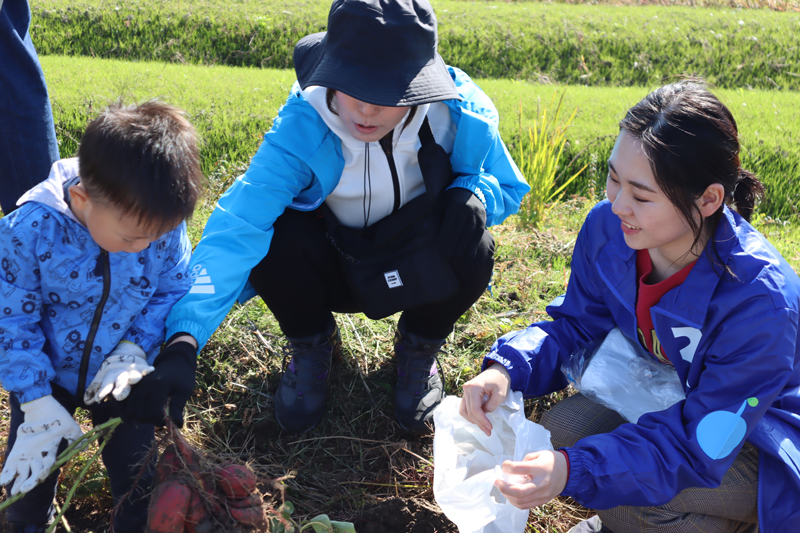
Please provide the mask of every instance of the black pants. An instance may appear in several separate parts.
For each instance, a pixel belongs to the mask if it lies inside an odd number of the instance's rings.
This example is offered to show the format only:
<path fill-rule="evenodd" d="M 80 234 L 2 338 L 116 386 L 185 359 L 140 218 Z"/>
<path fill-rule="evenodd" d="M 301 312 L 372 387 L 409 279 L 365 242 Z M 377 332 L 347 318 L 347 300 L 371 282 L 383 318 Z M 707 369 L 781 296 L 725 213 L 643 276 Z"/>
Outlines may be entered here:
<path fill-rule="evenodd" d="M 146 424 L 122 423 L 116 428 L 102 454 L 102 459 L 109 476 L 114 504 L 129 493 L 141 471 L 141 462 L 154 444 L 154 426 Z M 53 505 L 59 474 L 58 470 L 7 509 L 6 521 L 11 524 L 46 524 L 53 515 Z M 128 496 L 114 515 L 114 529 L 116 533 L 143 532 L 146 526 L 148 505 L 155 463 L 155 455 L 152 462 L 138 480 L 135 490 Z M 10 410 L 10 423 L 6 459 L 17 438 L 17 430 L 24 420 L 24 413 L 15 394 L 11 392 L 9 396 Z M 70 414 L 74 414 L 76 407 L 86 407 L 62 388 L 53 386 L 53 396 Z M 90 406 L 93 425 L 97 426 L 116 416 L 108 401 L 95 406 Z M 9 494 L 13 482 L 6 487 Z M 60 452 L 66 447 L 63 440 Z"/>
<path fill-rule="evenodd" d="M 340 261 L 340 255 L 326 236 L 326 226 L 318 212 L 304 212 L 287 208 L 274 224 L 274 234 L 268 254 L 250 273 L 249 281 L 277 319 L 284 334 L 291 338 L 305 337 L 328 331 L 333 323 L 332 312 L 354 313 L 360 311 L 343 272 Z M 447 258 L 459 282 L 459 290 L 451 299 L 403 311 L 401 322 L 405 331 L 430 339 L 442 339 L 448 336 L 459 317 L 480 297 L 490 281 L 493 267 L 494 239 L 486 230 L 475 256 Z"/>

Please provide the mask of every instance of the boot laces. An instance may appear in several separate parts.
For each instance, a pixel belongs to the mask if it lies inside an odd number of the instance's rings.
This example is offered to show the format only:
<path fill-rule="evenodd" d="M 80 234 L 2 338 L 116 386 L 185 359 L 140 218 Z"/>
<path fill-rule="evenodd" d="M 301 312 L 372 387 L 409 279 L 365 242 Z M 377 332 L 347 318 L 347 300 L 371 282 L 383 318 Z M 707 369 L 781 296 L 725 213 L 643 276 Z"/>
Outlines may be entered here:
<path fill-rule="evenodd" d="M 442 379 L 444 378 L 443 368 L 438 354 L 445 353 L 441 346 L 432 352 L 424 350 L 411 349 L 409 353 L 405 353 L 399 356 L 399 365 L 398 388 L 415 392 L 421 392 L 428 388 L 429 382 L 432 375 L 431 370 L 435 362 Z"/>
<path fill-rule="evenodd" d="M 282 347 L 283 355 L 282 367 L 285 372 L 290 372 L 297 382 L 312 388 L 319 384 L 324 384 L 331 366 L 332 348 L 328 345 L 323 344 L 322 346 L 292 345 L 291 343 Z"/>

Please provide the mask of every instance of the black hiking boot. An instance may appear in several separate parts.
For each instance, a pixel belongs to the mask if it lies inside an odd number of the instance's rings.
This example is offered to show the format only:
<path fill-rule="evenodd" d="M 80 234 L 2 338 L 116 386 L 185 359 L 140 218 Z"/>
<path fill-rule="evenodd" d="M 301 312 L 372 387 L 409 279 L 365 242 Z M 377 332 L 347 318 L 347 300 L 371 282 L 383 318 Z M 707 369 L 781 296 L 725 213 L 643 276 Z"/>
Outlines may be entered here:
<path fill-rule="evenodd" d="M 437 367 L 439 363 L 437 355 L 440 351 L 445 339 L 427 339 L 411 333 L 403 333 L 398 329 L 395 338 L 395 356 L 398 372 L 395 390 L 395 416 L 401 427 L 407 431 L 418 433 L 426 430 L 425 422 L 431 418 L 434 410 L 445 396 L 442 382 Z"/>
<path fill-rule="evenodd" d="M 327 380 L 334 352 L 338 352 L 341 346 L 341 340 L 338 328 L 334 327 L 333 332 L 327 335 L 319 334 L 302 338 L 288 338 L 289 343 L 284 349 L 284 372 L 275 395 L 276 411 L 277 420 L 282 428 L 290 431 L 301 432 L 311 428 L 320 420 L 324 412 L 327 392 Z M 286 361 L 290 356 L 291 359 L 287 367 Z"/>

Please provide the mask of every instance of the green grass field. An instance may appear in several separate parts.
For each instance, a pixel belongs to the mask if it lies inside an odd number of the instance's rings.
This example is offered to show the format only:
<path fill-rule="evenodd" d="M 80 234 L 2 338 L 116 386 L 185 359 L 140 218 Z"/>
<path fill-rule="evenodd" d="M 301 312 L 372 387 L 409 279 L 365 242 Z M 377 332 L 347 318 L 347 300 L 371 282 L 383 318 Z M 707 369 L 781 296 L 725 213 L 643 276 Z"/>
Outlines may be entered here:
<path fill-rule="evenodd" d="M 207 67 L 151 62 L 130 62 L 68 57 L 44 56 L 42 62 L 50 89 L 63 157 L 76 153 L 78 140 L 88 119 L 108 102 L 121 97 L 132 101 L 155 97 L 160 97 L 185 109 L 204 137 L 203 170 L 209 174 L 223 166 L 244 165 L 255 152 L 295 79 L 292 70 L 255 69 L 220 66 Z M 742 136 L 744 165 L 759 174 L 767 185 L 769 193 L 761 211 L 773 217 L 788 219 L 795 215 L 800 195 L 800 92 L 721 89 L 716 92 L 731 109 L 738 121 Z M 588 170 L 570 189 L 571 193 L 586 194 L 590 188 L 602 190 L 607 172 L 606 163 L 617 132 L 617 124 L 627 109 L 648 93 L 648 89 L 639 87 L 598 87 L 568 86 L 566 90 L 565 109 L 579 108 L 578 114 L 569 133 L 570 144 L 563 159 L 565 165 L 576 156 L 571 168 L 576 170 L 588 163 Z M 526 132 L 541 105 L 548 105 L 554 94 L 559 94 L 565 87 L 501 79 L 477 81 L 497 105 L 501 115 L 501 133 L 513 150 L 521 128 Z"/>
<path fill-rule="evenodd" d="M 201 354 L 197 390 L 187 422 L 188 435 L 195 444 L 228 460 L 248 461 L 264 480 L 282 478 L 283 494 L 297 506 L 299 518 L 325 513 L 338 520 L 355 520 L 373 506 L 399 495 L 405 502 L 432 500 L 431 436 L 408 440 L 391 421 L 393 372 L 391 342 L 397 316 L 374 322 L 361 315 L 338 315 L 345 346 L 342 360 L 334 367 L 328 415 L 311 436 L 298 437 L 281 433 L 270 402 L 281 373 L 281 331 L 260 298 L 232 312 Z M 65 156 L 73 154 L 86 121 L 109 101 L 121 97 L 131 101 L 159 97 L 183 107 L 205 137 L 203 166 L 210 179 L 209 193 L 190 224 L 190 237 L 196 243 L 216 198 L 246 165 L 294 80 L 293 71 L 46 56 L 41 59 L 49 84 L 62 152 Z M 481 359 L 497 337 L 544 317 L 544 306 L 565 289 L 569 273 L 569 260 L 576 233 L 595 199 L 575 198 L 556 208 L 539 231 L 523 231 L 512 219 L 494 231 L 498 246 L 492 294 L 487 292 L 457 324 L 442 360 L 447 392 L 459 395 L 461 385 L 477 373 Z M 586 180 L 594 180 L 596 198 L 602 194 L 607 156 L 616 131 L 616 123 L 628 107 L 647 93 L 647 88 L 567 87 L 566 108 L 580 108 L 571 133 L 571 151 L 590 145 L 583 157 L 595 158 Z M 718 91 L 738 118 L 747 145 L 767 151 L 791 150 L 798 136 L 798 93 L 734 89 Z M 517 131 L 531 124 L 539 103 L 546 104 L 565 87 L 508 80 L 478 80 L 501 110 L 503 135 L 513 143 Z M 532 512 L 527 532 L 562 533 L 590 512 L 561 498 Z M 800 271 L 800 224 L 774 221 L 761 212 L 755 223 L 795 268 Z M 103 514 L 109 511 L 108 480 L 97 470 L 79 490 L 81 507 L 71 512 L 72 523 L 86 523 L 86 508 Z M 528 413 L 541 413 L 561 396 L 557 395 L 527 402 Z M 61 490 L 63 495 L 82 463 L 80 459 L 68 469 Z M 789 191 L 797 181 L 775 182 L 771 189 Z M 793 176 L 797 176 L 797 151 L 779 160 L 794 165 Z M 264 486 L 277 504 L 281 493 Z M 753 167 L 763 173 L 773 166 Z M 797 192 L 789 201 L 797 203 Z"/>
<path fill-rule="evenodd" d="M 583 5 L 530 2 L 474 2 L 434 0 L 439 22 L 441 54 L 450 62 L 478 76 L 603 86 L 651 86 L 664 78 L 688 74 L 703 76 L 719 87 L 800 89 L 800 13 L 723 8 L 705 9 L 687 7 Z M 142 0 L 120 3 L 97 0 L 45 0 L 35 3 L 35 20 L 32 32 L 41 53 L 127 59 L 282 68 L 291 68 L 293 46 L 302 35 L 324 30 L 329 4 L 327 0 L 272 1 L 267 3 L 256 0 L 202 0 L 184 1 Z"/>
<path fill-rule="evenodd" d="M 743 140 L 743 163 L 763 178 L 770 194 L 753 221 L 798 272 L 800 268 L 800 6 L 796 0 L 687 0 L 713 8 L 608 5 L 608 0 L 596 5 L 528 2 L 433 0 L 441 26 L 441 50 L 446 59 L 473 75 L 501 111 L 501 133 L 511 149 L 551 98 L 565 90 L 565 110 L 578 109 L 562 164 L 569 170 L 590 166 L 538 230 L 523 230 L 514 217 L 493 231 L 498 245 L 491 293 L 487 291 L 457 323 L 442 358 L 447 393 L 460 394 L 461 385 L 477 373 L 483 356 L 497 337 L 545 317 L 544 306 L 566 289 L 572 246 L 586 213 L 603 194 L 607 160 L 623 113 L 667 77 L 701 73 L 720 88 L 714 89 L 736 116 Z M 291 48 L 303 34 L 323 30 L 330 0 L 130 0 L 36 0 L 32 31 L 49 87 L 62 156 L 72 156 L 87 121 L 112 100 L 138 101 L 158 97 L 184 108 L 204 138 L 202 165 L 210 187 L 189 228 L 194 244 L 217 198 L 248 163 L 295 79 L 291 66 Z M 275 421 L 273 397 L 281 372 L 283 335 L 265 304 L 257 298 L 233 309 L 200 356 L 197 388 L 187 415 L 186 433 L 192 442 L 226 460 L 249 462 L 264 483 L 260 486 L 276 505 L 284 497 L 294 503 L 301 518 L 326 513 L 334 519 L 353 521 L 374 506 L 397 497 L 408 503 L 432 501 L 432 435 L 410 438 L 394 424 L 392 410 L 392 339 L 398 316 L 374 322 L 361 315 L 336 315 L 344 343 L 343 358 L 333 366 L 327 416 L 310 434 L 286 435 Z M 78 503 L 69 513 L 73 531 L 93 531 L 111 509 L 108 479 L 97 467 L 78 491 Z M 568 500 L 559 499 L 532 511 L 526 533 L 562 533 L 591 512 Z M 526 402 L 526 411 L 535 417 L 562 397 L 558 394 Z M 84 460 L 83 456 L 68 467 L 59 488 L 61 501 Z M 409 515 L 409 524 L 427 519 L 432 515 Z M 772 9 L 739 9 L 758 4 Z M 0 416 L 0 435 L 8 420 Z"/>

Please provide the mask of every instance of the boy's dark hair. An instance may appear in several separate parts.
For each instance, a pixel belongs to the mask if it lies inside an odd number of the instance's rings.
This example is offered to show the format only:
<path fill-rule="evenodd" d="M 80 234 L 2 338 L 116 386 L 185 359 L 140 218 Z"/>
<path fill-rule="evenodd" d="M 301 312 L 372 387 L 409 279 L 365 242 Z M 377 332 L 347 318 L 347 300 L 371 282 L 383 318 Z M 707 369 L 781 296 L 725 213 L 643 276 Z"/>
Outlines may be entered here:
<path fill-rule="evenodd" d="M 619 126 L 640 140 L 658 186 L 681 213 L 691 228 L 695 238 L 693 246 L 698 244 L 705 230 L 712 237 L 722 214 L 722 205 L 714 215 L 697 223 L 694 215 L 700 211 L 695 202 L 711 184 L 718 183 L 724 187 L 726 204 L 733 204 L 740 215 L 748 222 L 757 203 L 764 193 L 764 186 L 755 175 L 741 168 L 739 153 L 740 147 L 736 122 L 728 108 L 698 80 L 686 80 L 661 87 L 652 92 L 630 109 Z"/>
<path fill-rule="evenodd" d="M 191 215 L 202 192 L 203 180 L 200 164 L 197 132 L 178 108 L 157 100 L 151 100 L 143 103 L 124 106 L 120 101 L 111 105 L 88 125 L 78 148 L 79 168 L 81 182 L 93 200 L 110 204 L 128 214 L 138 215 L 140 224 L 146 222 L 149 227 L 161 232 L 177 222 L 187 219 Z"/>

